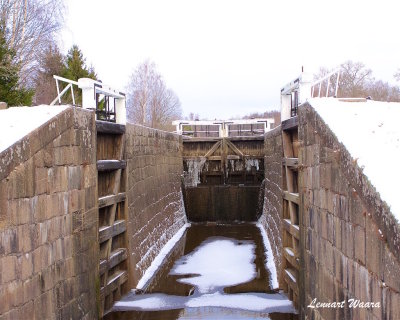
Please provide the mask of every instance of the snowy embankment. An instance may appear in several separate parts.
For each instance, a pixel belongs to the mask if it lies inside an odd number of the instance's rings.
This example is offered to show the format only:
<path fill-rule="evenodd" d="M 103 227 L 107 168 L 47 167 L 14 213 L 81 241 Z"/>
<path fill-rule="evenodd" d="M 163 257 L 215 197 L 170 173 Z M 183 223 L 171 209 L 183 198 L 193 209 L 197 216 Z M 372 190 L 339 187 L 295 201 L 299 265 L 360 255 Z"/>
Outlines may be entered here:
<path fill-rule="evenodd" d="M 0 110 L 0 152 L 1 152 L 8 148 L 28 134 L 45 123 L 70 106 L 56 106 L 40 105 L 42 106 L 30 107 L 12 107 L 4 110 Z"/>
<path fill-rule="evenodd" d="M 392 164 L 400 158 L 400 127 L 398 123 L 400 118 L 400 103 L 395 103 L 381 102 L 369 100 L 362 102 L 346 102 L 331 98 L 319 98 L 309 100 L 310 105 L 314 108 L 337 137 L 339 141 L 344 145 L 358 165 L 363 171 L 382 198 L 390 207 L 391 211 L 400 223 L 400 198 L 397 191 L 397 171 Z"/>

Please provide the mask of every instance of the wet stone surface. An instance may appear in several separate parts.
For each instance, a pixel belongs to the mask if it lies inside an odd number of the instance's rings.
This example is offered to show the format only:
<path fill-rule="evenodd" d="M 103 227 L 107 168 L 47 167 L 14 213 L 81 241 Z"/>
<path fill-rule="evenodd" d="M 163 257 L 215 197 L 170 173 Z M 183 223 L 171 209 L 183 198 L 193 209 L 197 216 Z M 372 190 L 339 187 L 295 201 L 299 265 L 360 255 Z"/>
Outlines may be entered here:
<path fill-rule="evenodd" d="M 225 319 L 299 319 L 289 300 L 285 296 L 270 288 L 270 273 L 265 266 L 265 250 L 261 233 L 258 227 L 254 224 L 244 223 L 240 224 L 220 225 L 193 224 L 187 229 L 184 235 L 176 245 L 164 263 L 147 286 L 143 294 L 129 294 L 114 305 L 114 312 L 107 315 L 105 319 Z"/>

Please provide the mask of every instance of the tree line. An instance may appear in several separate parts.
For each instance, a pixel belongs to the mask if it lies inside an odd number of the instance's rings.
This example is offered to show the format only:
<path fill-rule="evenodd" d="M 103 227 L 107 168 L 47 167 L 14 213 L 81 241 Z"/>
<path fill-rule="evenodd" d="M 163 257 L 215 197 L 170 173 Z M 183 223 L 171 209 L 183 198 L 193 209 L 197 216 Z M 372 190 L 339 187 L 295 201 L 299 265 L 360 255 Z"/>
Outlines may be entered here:
<path fill-rule="evenodd" d="M 75 81 L 82 77 L 99 79 L 93 67 L 86 66 L 86 61 L 80 48 L 74 44 L 65 56 L 60 51 L 57 45 L 57 36 L 63 25 L 63 17 L 65 13 L 64 0 L 0 0 L 0 101 L 5 101 L 10 106 L 48 104 L 57 96 L 57 92 L 53 75 L 59 75 Z M 127 96 L 127 115 L 129 121 L 156 128 L 165 129 L 171 128 L 171 121 L 182 116 L 181 102 L 175 92 L 167 86 L 165 80 L 158 70 L 154 62 L 147 60 L 135 67 L 126 86 Z M 370 97 L 375 100 L 386 101 L 400 101 L 400 87 L 385 81 L 375 79 L 371 70 L 362 63 L 349 60 L 342 64 L 337 97 Z M 277 110 L 243 116 L 244 118 L 261 117 L 273 117 L 276 123 L 280 122 L 280 114 Z M 315 80 L 331 72 L 323 66 L 315 76 Z M 80 90 L 74 90 L 76 104 L 81 104 L 81 95 Z M 189 119 L 199 119 L 199 114 L 190 113 Z M 400 69 L 394 75 L 396 80 L 400 82 Z M 73 100 L 67 96 L 64 102 L 69 103 Z M 332 77 L 331 84 L 335 81 Z M 329 90 L 334 90 L 333 85 Z M 326 88 L 322 87 L 322 93 Z"/>
<path fill-rule="evenodd" d="M 26 106 L 42 104 L 49 104 L 57 95 L 55 83 L 52 75 L 59 75 L 76 81 L 81 77 L 97 78 L 93 68 L 87 67 L 81 50 L 74 44 L 65 56 L 61 54 L 57 44 L 58 33 L 63 25 L 63 16 L 65 12 L 64 0 L 0 0 L 0 101 L 4 101 L 10 106 Z M 66 103 L 72 102 L 71 97 L 66 96 Z M 80 93 L 76 92 L 76 100 L 80 101 Z"/>
<path fill-rule="evenodd" d="M 0 101 L 4 101 L 10 106 L 27 106 L 43 104 L 48 104 L 58 95 L 53 75 L 58 75 L 76 81 L 80 78 L 91 78 L 97 80 L 97 75 L 93 67 L 88 67 L 82 52 L 78 46 L 73 45 L 65 56 L 61 53 L 57 44 L 57 36 L 63 25 L 63 18 L 66 8 L 63 0 L 0 0 Z M 127 86 L 127 113 L 130 121 L 144 125 L 162 129 L 169 129 L 173 120 L 181 117 L 181 105 L 178 97 L 167 85 L 153 62 L 145 61 L 134 70 Z M 81 90 L 74 90 L 76 104 L 81 104 Z M 62 99 L 64 103 L 72 103 L 72 97 L 68 95 Z"/>
<path fill-rule="evenodd" d="M 386 81 L 375 78 L 371 69 L 367 67 L 364 63 L 357 61 L 357 62 L 349 60 L 340 65 L 340 72 L 337 96 L 339 98 L 353 98 L 368 97 L 374 100 L 392 102 L 400 102 L 400 87 L 397 85 L 393 85 Z M 321 67 L 318 72 L 313 76 L 316 81 L 333 71 L 325 67 Z M 394 74 L 394 78 L 398 81 L 400 81 L 400 71 L 398 71 Z M 326 81 L 322 86 L 321 91 L 322 93 L 326 93 L 327 83 Z M 334 85 L 329 87 L 329 95 L 332 96 L 333 90 L 336 90 Z M 330 80 L 331 84 L 335 84 L 336 80 L 336 76 L 333 74 Z"/>

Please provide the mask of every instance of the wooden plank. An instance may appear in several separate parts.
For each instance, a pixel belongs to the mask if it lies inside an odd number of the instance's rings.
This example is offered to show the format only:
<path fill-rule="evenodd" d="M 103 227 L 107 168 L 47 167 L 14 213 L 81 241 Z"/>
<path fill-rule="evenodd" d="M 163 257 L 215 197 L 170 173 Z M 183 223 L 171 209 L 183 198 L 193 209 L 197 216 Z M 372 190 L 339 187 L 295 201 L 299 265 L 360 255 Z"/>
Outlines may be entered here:
<path fill-rule="evenodd" d="M 264 134 L 257 136 L 253 136 L 231 137 L 226 138 L 231 141 L 264 141 Z"/>
<path fill-rule="evenodd" d="M 181 136 L 183 137 L 183 143 L 191 143 L 208 142 L 216 142 L 222 140 L 222 138 L 218 137 L 197 137 L 193 138 L 185 136 Z"/>
<path fill-rule="evenodd" d="M 126 161 L 124 160 L 98 160 L 97 163 L 97 167 L 98 171 L 109 171 L 121 169 L 125 169 L 126 167 Z"/>
<path fill-rule="evenodd" d="M 99 231 L 99 243 L 101 243 L 105 241 L 113 238 L 113 237 L 126 231 L 126 225 L 125 220 L 118 220 L 111 226 L 105 226 L 100 228 Z"/>
<path fill-rule="evenodd" d="M 124 201 L 126 198 L 126 196 L 125 192 L 124 192 L 113 195 L 109 195 L 102 197 L 101 196 L 98 200 L 98 205 L 99 209 L 104 207 L 119 203 L 120 202 Z"/>
<path fill-rule="evenodd" d="M 298 287 L 298 281 L 297 283 L 298 278 L 297 274 L 298 274 L 296 270 L 292 268 L 285 268 L 284 271 L 284 278 L 285 280 L 293 291 L 298 295 L 299 292 Z"/>
<path fill-rule="evenodd" d="M 211 142 L 215 141 L 216 142 L 222 140 L 223 138 L 219 137 L 197 137 L 193 138 L 185 136 L 183 136 L 183 143 L 192 143 L 207 142 Z M 264 141 L 264 135 L 260 135 L 258 136 L 250 136 L 234 137 L 230 137 L 224 138 L 230 141 Z"/>
<path fill-rule="evenodd" d="M 199 161 L 204 160 L 207 158 L 200 156 L 184 156 L 182 157 L 184 161 L 186 160 Z"/>
<path fill-rule="evenodd" d="M 287 120 L 282 121 L 281 126 L 283 131 L 295 129 L 297 129 L 298 125 L 298 115 Z"/>
<path fill-rule="evenodd" d="M 295 253 L 293 249 L 289 247 L 284 247 L 284 248 L 283 252 L 285 257 L 289 262 L 291 264 L 298 270 L 299 270 L 299 263 L 298 259 L 295 255 Z"/>
<path fill-rule="evenodd" d="M 293 153 L 292 138 L 290 133 L 283 131 L 282 134 L 282 140 L 283 146 L 284 158 L 293 158 Z M 294 192 L 294 185 L 295 179 L 293 170 L 289 169 L 286 165 L 284 169 L 285 170 L 286 182 L 287 187 L 287 191 L 292 192 Z M 289 202 L 288 206 L 289 208 L 289 212 L 291 220 L 294 224 L 298 222 L 297 211 L 293 202 Z"/>
<path fill-rule="evenodd" d="M 215 143 L 210 150 L 206 153 L 204 157 L 208 158 L 209 157 L 219 148 L 220 148 L 221 144 L 221 141 L 219 141 Z"/>
<path fill-rule="evenodd" d="M 227 155 L 227 160 L 239 160 L 242 158 L 240 156 L 236 155 Z"/>
<path fill-rule="evenodd" d="M 222 172 L 220 171 L 206 171 L 202 173 L 206 176 L 221 176 L 222 174 Z"/>
<path fill-rule="evenodd" d="M 282 164 L 285 166 L 289 167 L 293 169 L 298 169 L 298 160 L 299 162 L 298 158 L 283 158 L 282 160 Z"/>
<path fill-rule="evenodd" d="M 127 252 L 126 248 L 118 248 L 118 249 L 112 252 L 111 251 L 110 257 L 108 260 L 104 259 L 100 261 L 100 265 L 99 270 L 100 275 L 104 274 L 106 271 L 111 269 L 123 261 L 127 259 Z"/>
<path fill-rule="evenodd" d="M 207 160 L 214 161 L 222 161 L 222 157 L 220 156 L 211 156 L 207 158 L 209 159 Z"/>
<path fill-rule="evenodd" d="M 128 280 L 128 275 L 127 271 L 119 271 L 109 277 L 110 278 L 106 286 L 101 287 L 100 292 L 100 293 L 102 297 L 106 297 L 108 295 Z"/>
<path fill-rule="evenodd" d="M 300 234 L 299 230 L 299 226 L 297 225 L 293 225 L 289 219 L 283 219 L 283 225 L 284 229 L 288 232 L 294 237 L 299 240 Z"/>
<path fill-rule="evenodd" d="M 284 199 L 292 202 L 298 204 L 300 203 L 299 196 L 299 194 L 297 193 L 293 193 L 288 191 L 284 191 L 283 193 L 283 197 Z"/>
<path fill-rule="evenodd" d="M 125 125 L 121 124 L 118 124 L 110 122 L 98 120 L 96 120 L 96 131 L 99 133 L 111 134 L 115 134 L 118 135 L 123 134 L 126 132 L 126 128 Z"/>
<path fill-rule="evenodd" d="M 227 145 L 233 150 L 234 154 L 235 153 L 241 157 L 245 156 L 244 155 L 232 142 L 227 139 L 226 140 Z"/>

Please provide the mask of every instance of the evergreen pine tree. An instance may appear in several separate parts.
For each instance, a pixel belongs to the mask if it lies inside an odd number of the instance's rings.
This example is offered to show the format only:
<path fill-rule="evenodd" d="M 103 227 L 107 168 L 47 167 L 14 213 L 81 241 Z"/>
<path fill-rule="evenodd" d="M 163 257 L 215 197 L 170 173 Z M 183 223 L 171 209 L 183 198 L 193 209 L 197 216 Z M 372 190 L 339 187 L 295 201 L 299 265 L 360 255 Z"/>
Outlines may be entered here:
<path fill-rule="evenodd" d="M 73 45 L 69 51 L 66 57 L 66 64 L 62 76 L 68 79 L 76 81 L 80 78 L 90 78 L 96 80 L 97 76 L 93 68 L 87 68 L 85 63 L 85 59 L 81 51 L 77 45 Z M 75 104 L 81 105 L 82 99 L 80 90 L 74 90 L 75 100 Z M 72 102 L 72 98 L 70 96 L 66 99 L 71 103 Z"/>
<path fill-rule="evenodd" d="M 0 101 L 6 102 L 10 106 L 14 106 L 31 105 L 34 91 L 30 89 L 21 88 L 19 85 L 19 77 L 18 73 L 20 68 L 12 62 L 15 54 L 13 51 L 8 48 L 5 37 L 4 32 L 2 27 L 0 25 Z"/>

